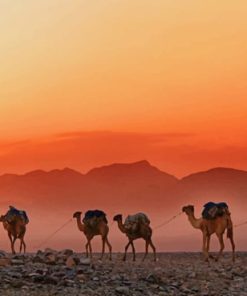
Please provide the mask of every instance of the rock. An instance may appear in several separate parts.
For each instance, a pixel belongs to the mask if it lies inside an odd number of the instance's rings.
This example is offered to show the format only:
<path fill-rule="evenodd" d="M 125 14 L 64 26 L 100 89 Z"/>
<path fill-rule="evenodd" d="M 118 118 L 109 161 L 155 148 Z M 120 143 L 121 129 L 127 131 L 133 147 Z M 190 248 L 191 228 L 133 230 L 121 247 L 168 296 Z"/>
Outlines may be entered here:
<path fill-rule="evenodd" d="M 69 249 L 65 249 L 61 251 L 60 250 L 59 255 L 67 257 L 72 256 L 74 254 L 73 250 Z"/>
<path fill-rule="evenodd" d="M 72 257 L 74 256 L 69 256 L 71 257 L 68 257 L 66 261 L 66 265 L 68 268 L 72 268 L 76 266 L 78 262 L 75 258 Z"/>
<path fill-rule="evenodd" d="M 53 249 L 49 248 L 46 248 L 44 251 L 45 254 L 57 254 L 57 251 Z"/>
<path fill-rule="evenodd" d="M 46 255 L 45 258 L 45 262 L 48 264 L 55 264 L 56 262 L 56 255 L 52 253 L 50 253 Z"/>
<path fill-rule="evenodd" d="M 44 256 L 43 256 L 39 254 L 40 255 L 36 255 L 33 259 L 33 263 L 44 263 L 45 261 Z"/>
<path fill-rule="evenodd" d="M 91 260 L 88 258 L 81 258 L 80 260 L 80 264 L 83 265 L 90 266 L 91 264 Z"/>
<path fill-rule="evenodd" d="M 57 285 L 59 281 L 59 278 L 52 276 L 47 276 L 44 278 L 44 282 L 47 284 Z"/>
<path fill-rule="evenodd" d="M 4 258 L 8 257 L 6 252 L 2 250 L 0 250 L 0 258 Z"/>
<path fill-rule="evenodd" d="M 126 262 L 122 262 L 122 256 L 113 255 L 113 262 L 107 260 L 101 261 L 94 260 L 94 265 L 89 258 L 80 258 L 79 255 L 66 250 L 59 252 L 47 250 L 47 252 L 38 251 L 36 254 L 10 256 L 3 254 L 0 260 L 7 265 L 0 268 L 0 295 L 13 296 L 17 294 L 21 296 L 28 295 L 59 295 L 64 296 L 68 294 L 73 295 L 93 295 L 91 296 L 112 295 L 159 296 L 218 295 L 246 296 L 247 286 L 247 253 L 238 256 L 238 262 L 233 265 L 229 262 L 229 258 L 223 259 L 218 263 L 211 261 L 211 265 L 205 264 L 197 253 L 189 253 L 159 254 L 160 260 L 155 263 L 147 258 L 146 262 L 138 262 L 142 257 L 137 253 L 137 262 L 134 263 L 130 260 Z"/>
<path fill-rule="evenodd" d="M 118 294 L 127 295 L 131 294 L 130 293 L 130 291 L 128 287 L 120 286 L 118 287 L 116 287 L 115 290 Z"/>
<path fill-rule="evenodd" d="M 0 266 L 4 266 L 3 267 L 10 265 L 12 261 L 11 260 L 10 258 L 0 258 Z"/>
<path fill-rule="evenodd" d="M 18 259 L 12 259 L 12 264 L 15 265 L 23 265 L 25 263 L 24 260 Z"/>

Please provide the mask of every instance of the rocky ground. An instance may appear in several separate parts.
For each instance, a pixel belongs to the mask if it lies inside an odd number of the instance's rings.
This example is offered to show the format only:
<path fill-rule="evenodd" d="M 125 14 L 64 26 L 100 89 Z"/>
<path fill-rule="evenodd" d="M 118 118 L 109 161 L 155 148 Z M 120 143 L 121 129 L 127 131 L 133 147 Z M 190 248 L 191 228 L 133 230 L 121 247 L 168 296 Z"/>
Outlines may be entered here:
<path fill-rule="evenodd" d="M 225 295 L 247 296 L 247 253 L 238 253 L 236 263 L 232 265 L 230 254 L 225 254 L 221 261 L 217 263 L 213 261 L 209 264 L 203 262 L 200 254 L 196 253 L 166 253 L 158 254 L 158 262 L 153 262 L 151 256 L 144 262 L 141 261 L 141 255 L 137 255 L 137 261 L 132 263 L 130 254 L 127 263 L 121 260 L 123 254 L 114 254 L 112 262 L 106 259 L 102 261 L 98 260 L 99 255 L 96 254 L 92 262 L 80 254 L 76 254 L 69 250 L 65 250 L 58 252 L 48 249 L 43 252 L 39 251 L 35 254 L 10 256 L 4 252 L 0 252 L 0 294 L 5 296 L 12 295 L 106 295 L 213 295 L 217 296 Z"/>

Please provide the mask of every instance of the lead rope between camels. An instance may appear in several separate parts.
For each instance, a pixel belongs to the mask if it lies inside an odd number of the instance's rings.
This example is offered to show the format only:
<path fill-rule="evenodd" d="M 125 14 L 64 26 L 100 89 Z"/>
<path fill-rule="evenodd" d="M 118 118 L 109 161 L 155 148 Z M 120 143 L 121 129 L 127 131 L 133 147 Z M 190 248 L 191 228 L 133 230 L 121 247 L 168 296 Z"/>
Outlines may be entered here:
<path fill-rule="evenodd" d="M 36 245 L 36 249 L 38 249 L 42 246 L 52 238 L 60 231 L 69 224 L 72 220 L 72 218 L 70 219 L 55 231 L 47 238 L 41 243 L 37 246 Z M 174 220 L 181 215 L 182 215 L 182 212 L 180 212 L 176 215 L 175 215 L 169 219 L 153 228 L 154 230 L 165 226 Z M 247 224 L 247 221 L 234 225 L 235 228 L 238 227 L 242 226 L 246 224 Z M 112 222 L 110 226 L 112 226 L 114 222 Z"/>
<path fill-rule="evenodd" d="M 175 215 L 169 219 L 153 228 L 154 230 L 165 226 L 175 219 L 181 215 L 182 215 L 183 212 L 180 212 L 176 215 Z"/>
<path fill-rule="evenodd" d="M 72 222 L 72 218 L 71 217 L 68 221 L 61 226 L 48 237 L 41 243 L 37 246 L 34 248 L 38 249 L 42 246 L 52 238 L 60 231 L 65 227 L 71 222 Z"/>
<path fill-rule="evenodd" d="M 238 227 L 242 226 L 246 224 L 247 224 L 247 221 L 234 225 L 235 228 Z"/>

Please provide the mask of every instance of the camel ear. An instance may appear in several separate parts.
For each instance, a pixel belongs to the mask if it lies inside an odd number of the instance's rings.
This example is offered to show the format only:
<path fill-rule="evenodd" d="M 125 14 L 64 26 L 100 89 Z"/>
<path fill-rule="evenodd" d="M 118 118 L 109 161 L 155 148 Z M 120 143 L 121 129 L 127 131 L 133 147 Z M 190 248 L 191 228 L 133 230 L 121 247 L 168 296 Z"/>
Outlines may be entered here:
<path fill-rule="evenodd" d="M 76 212 L 73 214 L 73 218 L 76 218 L 80 213 L 81 212 Z"/>
<path fill-rule="evenodd" d="M 116 215 L 115 215 L 113 219 L 113 221 L 119 221 L 117 220 L 122 219 L 122 215 L 120 214 Z"/>

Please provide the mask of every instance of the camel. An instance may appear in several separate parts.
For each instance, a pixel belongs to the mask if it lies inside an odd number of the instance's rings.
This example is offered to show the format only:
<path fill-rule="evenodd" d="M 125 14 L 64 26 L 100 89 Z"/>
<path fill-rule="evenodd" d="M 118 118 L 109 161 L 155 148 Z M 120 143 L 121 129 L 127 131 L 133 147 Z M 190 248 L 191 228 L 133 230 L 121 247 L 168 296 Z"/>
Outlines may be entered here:
<path fill-rule="evenodd" d="M 90 253 L 90 257 L 92 260 L 92 250 L 91 241 L 95 235 L 101 235 L 102 239 L 102 249 L 101 258 L 102 260 L 105 252 L 105 245 L 106 243 L 109 249 L 109 259 L 112 260 L 112 247 L 108 240 L 109 226 L 108 228 L 107 221 L 104 219 L 99 219 L 98 223 L 93 224 L 93 226 L 87 223 L 82 223 L 81 217 L 82 213 L 80 212 L 76 212 L 73 214 L 73 218 L 76 218 L 79 231 L 81 231 L 85 234 L 87 241 L 86 246 L 85 244 L 86 252 L 86 256 L 89 257 L 88 248 Z"/>
<path fill-rule="evenodd" d="M 137 260 L 136 259 L 136 254 L 134 245 L 133 241 L 137 239 L 142 238 L 145 240 L 145 252 L 144 256 L 142 260 L 144 261 L 148 253 L 148 250 L 149 244 L 153 250 L 154 256 L 154 261 L 156 261 L 156 249 L 153 243 L 151 238 L 152 236 L 152 231 L 151 227 L 147 224 L 139 223 L 138 228 L 134 231 L 130 228 L 126 227 L 126 226 L 123 222 L 122 216 L 123 215 L 119 214 L 115 216 L 114 216 L 113 220 L 117 222 L 120 230 L 123 233 L 128 237 L 129 241 L 125 247 L 125 252 L 123 257 L 123 261 L 126 261 L 127 251 L 130 245 L 131 245 L 133 254 L 133 261 Z"/>
<path fill-rule="evenodd" d="M 204 255 L 205 261 L 209 262 L 209 257 L 213 259 L 213 256 L 209 255 L 210 241 L 211 235 L 215 233 L 218 238 L 220 245 L 220 249 L 215 261 L 218 261 L 222 254 L 224 249 L 224 241 L 223 236 L 226 229 L 227 229 L 227 236 L 230 240 L 232 248 L 232 261 L 235 262 L 235 244 L 233 238 L 233 226 L 231 218 L 229 212 L 212 220 L 208 220 L 203 218 L 195 218 L 194 211 L 194 205 L 183 206 L 182 211 L 188 216 L 188 220 L 195 229 L 201 229 L 203 236 L 203 245 L 202 250 Z"/>
<path fill-rule="evenodd" d="M 12 222 L 8 222 L 6 218 L 6 216 L 2 215 L 0 217 L 0 222 L 4 223 L 3 224 L 4 229 L 8 232 L 8 236 L 10 240 L 11 244 L 11 246 L 12 254 L 16 254 L 14 246 L 17 239 L 20 239 L 20 254 L 22 251 L 22 247 L 25 254 L 26 252 L 26 245 L 24 239 L 24 238 L 26 231 L 26 224 L 27 224 L 22 217 L 16 216 Z"/>

